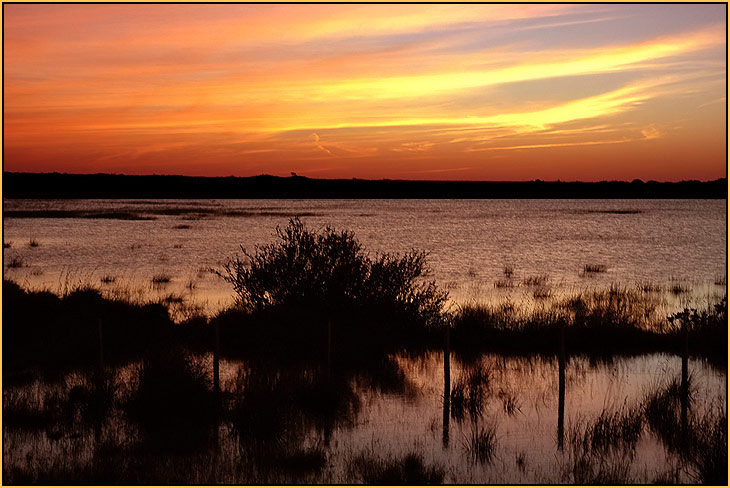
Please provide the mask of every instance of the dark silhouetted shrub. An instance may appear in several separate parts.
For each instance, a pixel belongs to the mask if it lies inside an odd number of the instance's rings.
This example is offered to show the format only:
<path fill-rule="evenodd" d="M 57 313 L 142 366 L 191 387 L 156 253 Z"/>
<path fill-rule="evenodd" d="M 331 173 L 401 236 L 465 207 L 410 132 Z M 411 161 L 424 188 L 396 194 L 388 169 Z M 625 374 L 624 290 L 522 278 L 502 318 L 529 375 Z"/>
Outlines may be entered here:
<path fill-rule="evenodd" d="M 256 312 L 279 306 L 320 310 L 355 306 L 407 315 L 427 324 L 439 322 L 447 294 L 438 290 L 434 282 L 423 280 L 427 273 L 425 252 L 412 251 L 402 256 L 380 253 L 374 260 L 366 254 L 352 232 L 335 230 L 327 226 L 321 233 L 309 231 L 298 218 L 293 218 L 285 229 L 277 228 L 279 242 L 258 247 L 252 255 L 242 248 L 245 258 L 236 257 L 224 265 L 224 272 L 218 274 L 233 285 L 238 306 L 246 312 Z"/>

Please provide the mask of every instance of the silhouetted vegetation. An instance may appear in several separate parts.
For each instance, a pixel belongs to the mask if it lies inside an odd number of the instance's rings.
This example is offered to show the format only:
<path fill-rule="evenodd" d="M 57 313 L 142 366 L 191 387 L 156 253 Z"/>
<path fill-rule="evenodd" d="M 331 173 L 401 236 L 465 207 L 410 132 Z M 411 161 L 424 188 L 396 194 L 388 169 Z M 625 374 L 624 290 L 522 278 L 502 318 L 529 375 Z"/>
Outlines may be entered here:
<path fill-rule="evenodd" d="M 10 258 L 7 263 L 7 267 L 11 269 L 15 268 L 19 268 L 27 266 L 25 259 L 21 256 L 16 255 Z"/>
<path fill-rule="evenodd" d="M 172 325 L 166 308 L 158 304 L 135 305 L 127 302 L 105 299 L 98 290 L 82 287 L 74 288 L 61 297 L 49 292 L 28 292 L 9 280 L 3 280 L 3 346 L 4 376 L 29 367 L 38 367 L 50 371 L 75 365 L 96 365 L 99 359 L 100 341 L 103 341 L 103 352 L 107 359 L 120 359 L 141 354 L 153 347 L 170 334 Z"/>
<path fill-rule="evenodd" d="M 725 178 L 707 182 L 693 181 L 674 182 L 640 181 L 605 181 L 592 183 L 536 180 L 520 182 L 428 181 L 342 179 L 338 180 L 316 179 L 301 176 L 283 177 L 264 175 L 249 177 L 194 177 L 167 175 L 148 175 L 144 176 L 103 174 L 85 175 L 50 173 L 27 173 L 3 172 L 5 198 L 274 198 L 578 198 L 582 199 L 679 198 L 727 198 L 727 182 Z M 597 210 L 602 213 L 636 213 L 635 209 Z"/>
<path fill-rule="evenodd" d="M 692 309 L 667 317 L 657 315 L 655 304 L 639 291 L 613 287 L 609 289 L 581 293 L 571 297 L 554 301 L 551 306 L 525 311 L 515 308 L 513 304 L 489 305 L 478 304 L 462 306 L 453 317 L 451 346 L 458 352 L 478 350 L 544 353 L 557 353 L 562 339 L 568 352 L 604 355 L 647 352 L 677 352 L 686 332 L 690 353 L 722 361 L 727 354 L 727 296 L 707 310 L 700 311 Z"/>
<path fill-rule="evenodd" d="M 415 251 L 399 256 L 380 254 L 373 258 L 366 254 L 351 232 L 326 228 L 320 233 L 310 231 L 297 219 L 292 219 L 286 228 L 277 230 L 279 242 L 258 248 L 252 254 L 243 249 L 244 256 L 234 258 L 224 266 L 225 271 L 219 274 L 232 285 L 236 295 L 236 309 L 226 312 L 215 319 L 230 341 L 256 343 L 258 348 L 284 347 L 289 344 L 317 348 L 328 335 L 340 350 L 356 352 L 366 350 L 371 353 L 405 346 L 409 343 L 420 343 L 436 334 L 434 329 L 443 323 L 442 308 L 447 296 L 431 281 L 427 281 L 426 253 Z"/>
<path fill-rule="evenodd" d="M 184 451 L 204 447 L 212 435 L 212 429 L 218 414 L 214 395 L 210 388 L 211 382 L 207 372 L 200 365 L 195 363 L 180 349 L 163 346 L 163 350 L 158 350 L 146 355 L 139 369 L 138 386 L 126 406 L 130 416 L 142 426 L 147 444 L 151 450 L 174 451 Z"/>
<path fill-rule="evenodd" d="M 157 274 L 153 276 L 151 280 L 153 284 L 158 285 L 163 285 L 168 283 L 171 281 L 171 277 L 169 275 L 165 274 Z"/>
<path fill-rule="evenodd" d="M 487 427 L 474 428 L 470 434 L 467 442 L 465 448 L 472 461 L 478 463 L 489 463 L 492 461 L 496 451 L 496 433 L 494 425 L 490 425 Z"/>
<path fill-rule="evenodd" d="M 354 478 L 358 483 L 381 485 L 422 485 L 439 484 L 443 482 L 445 471 L 440 466 L 428 466 L 424 463 L 422 455 L 416 453 L 411 453 L 399 458 L 390 458 L 382 459 L 363 455 L 353 458 L 349 469 Z"/>

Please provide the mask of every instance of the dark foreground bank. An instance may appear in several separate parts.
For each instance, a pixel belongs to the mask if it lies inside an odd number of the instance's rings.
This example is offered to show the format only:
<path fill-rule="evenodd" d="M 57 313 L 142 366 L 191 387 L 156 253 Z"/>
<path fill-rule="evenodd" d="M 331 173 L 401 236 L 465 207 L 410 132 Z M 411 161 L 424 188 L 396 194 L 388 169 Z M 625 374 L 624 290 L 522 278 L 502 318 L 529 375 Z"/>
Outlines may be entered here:
<path fill-rule="evenodd" d="M 19 173 L 3 172 L 3 193 L 6 198 L 238 198 L 334 198 L 338 199 L 443 198 L 492 199 L 519 198 L 632 199 L 636 198 L 683 199 L 727 199 L 727 180 L 668 182 L 634 180 L 630 182 L 613 181 L 593 182 L 548 182 L 539 180 L 522 182 L 455 181 L 366 180 L 358 179 L 316 179 L 299 176 L 281 177 L 262 175 L 251 177 L 197 177 L 166 175 L 123 175 L 101 174 Z"/>

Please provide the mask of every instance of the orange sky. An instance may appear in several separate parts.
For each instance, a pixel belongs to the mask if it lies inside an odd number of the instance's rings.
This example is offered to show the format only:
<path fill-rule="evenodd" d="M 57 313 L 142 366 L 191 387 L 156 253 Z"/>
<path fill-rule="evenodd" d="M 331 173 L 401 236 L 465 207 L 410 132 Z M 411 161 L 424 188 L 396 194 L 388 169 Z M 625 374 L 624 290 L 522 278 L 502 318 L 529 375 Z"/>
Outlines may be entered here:
<path fill-rule="evenodd" d="M 4 9 L 4 166 L 7 171 L 211 175 L 299 174 L 314 177 L 497 180 L 712 179 L 726 176 L 726 5 L 21 5 L 5 4 Z"/>

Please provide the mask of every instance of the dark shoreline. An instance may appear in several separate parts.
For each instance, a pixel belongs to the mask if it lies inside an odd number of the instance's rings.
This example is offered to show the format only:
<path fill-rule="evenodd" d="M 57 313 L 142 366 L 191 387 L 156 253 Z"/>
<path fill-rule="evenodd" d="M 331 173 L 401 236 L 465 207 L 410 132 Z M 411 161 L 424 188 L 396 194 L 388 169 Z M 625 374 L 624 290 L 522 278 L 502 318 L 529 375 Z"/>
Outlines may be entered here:
<path fill-rule="evenodd" d="M 46 198 L 69 199 L 104 198 L 166 198 L 267 199 L 531 199 L 727 199 L 727 178 L 704 182 L 699 181 L 665 182 L 635 180 L 631 182 L 612 181 L 594 182 L 548 182 L 539 180 L 522 182 L 382 180 L 342 179 L 316 179 L 299 176 L 283 177 L 264 175 L 249 177 L 201 177 L 166 175 L 142 175 L 31 173 L 3 172 L 3 186 L 4 198 Z"/>

